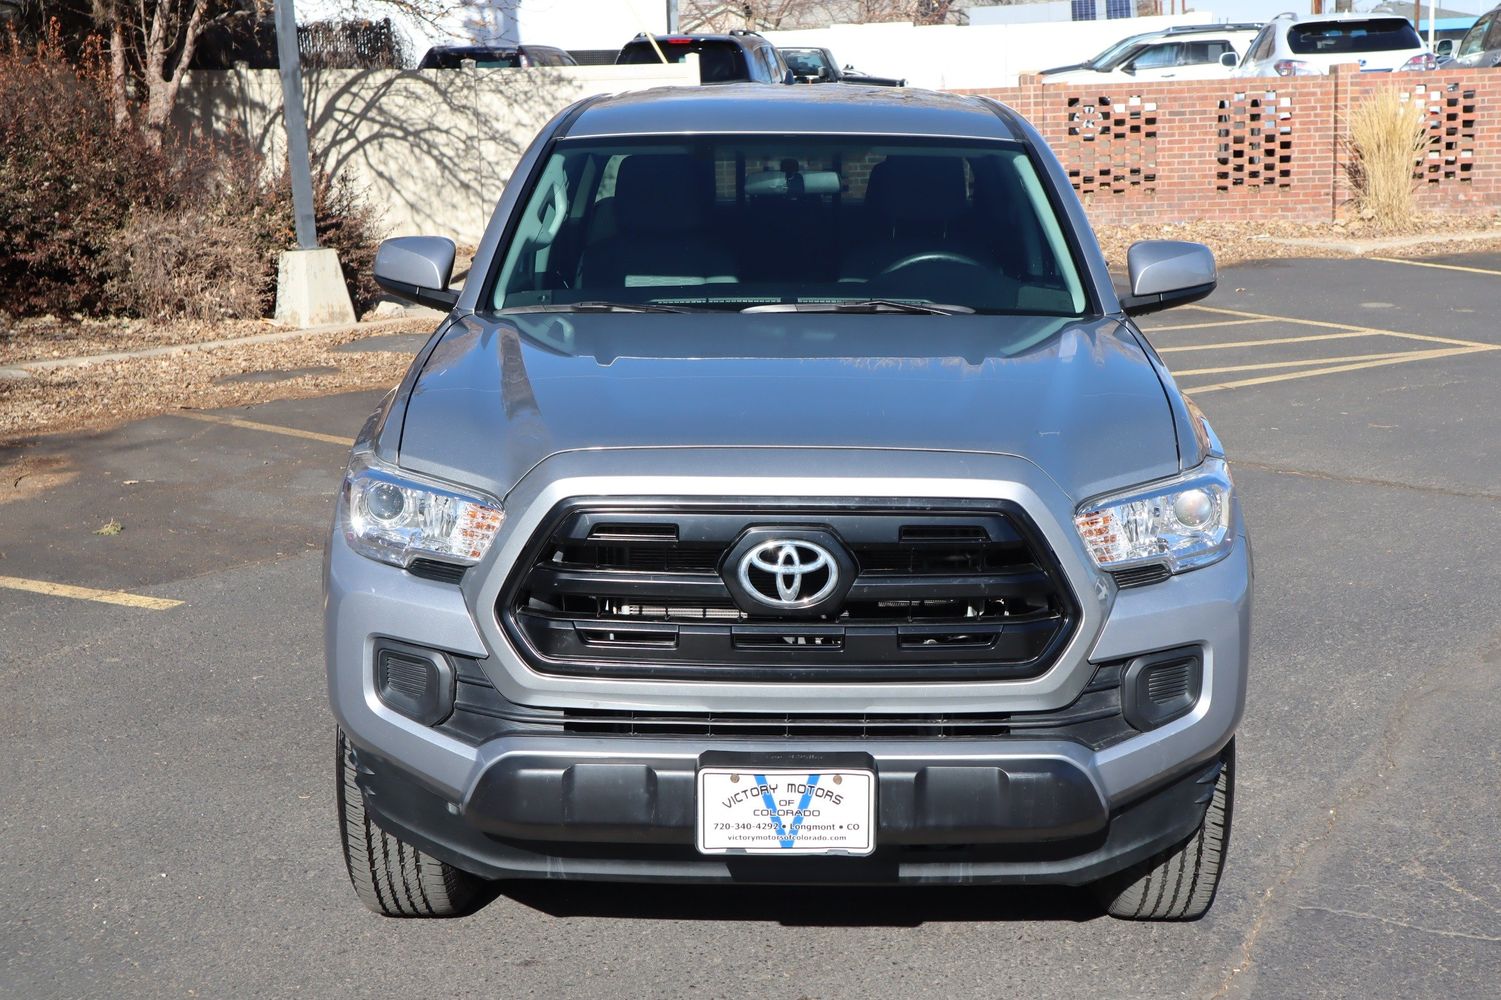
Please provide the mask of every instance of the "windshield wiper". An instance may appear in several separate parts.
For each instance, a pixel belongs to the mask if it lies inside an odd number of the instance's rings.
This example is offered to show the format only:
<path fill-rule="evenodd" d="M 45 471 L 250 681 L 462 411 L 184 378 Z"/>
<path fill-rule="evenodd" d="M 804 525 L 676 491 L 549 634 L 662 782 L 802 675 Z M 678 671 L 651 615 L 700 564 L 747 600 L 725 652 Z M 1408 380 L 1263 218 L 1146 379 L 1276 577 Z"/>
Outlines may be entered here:
<path fill-rule="evenodd" d="M 617 312 L 640 313 L 688 313 L 696 310 L 686 307 L 655 303 L 630 303 L 599 300 L 586 300 L 581 302 L 545 304 L 511 307 L 504 312 Z"/>
<path fill-rule="evenodd" d="M 950 315 L 973 314 L 976 310 L 965 306 L 946 304 L 913 302 L 889 299 L 869 299 L 832 302 L 784 303 L 751 306 L 741 311 L 746 313 L 769 312 L 811 312 L 866 313 L 889 312 L 935 315 Z"/>

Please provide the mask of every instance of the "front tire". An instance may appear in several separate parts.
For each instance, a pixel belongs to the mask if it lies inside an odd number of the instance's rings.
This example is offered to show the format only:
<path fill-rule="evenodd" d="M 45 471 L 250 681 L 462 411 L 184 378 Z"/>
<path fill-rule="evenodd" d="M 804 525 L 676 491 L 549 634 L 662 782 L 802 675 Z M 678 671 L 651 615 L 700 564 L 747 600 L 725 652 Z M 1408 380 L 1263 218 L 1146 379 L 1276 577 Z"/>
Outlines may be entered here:
<path fill-rule="evenodd" d="M 1224 866 L 1230 836 L 1234 791 L 1234 741 L 1222 752 L 1222 763 L 1200 828 L 1184 842 L 1135 867 L 1095 884 L 1095 892 L 1109 915 L 1123 919 L 1162 921 L 1187 921 L 1201 918 L 1212 906 Z"/>
<path fill-rule="evenodd" d="M 337 730 L 336 794 L 343 851 L 349 876 L 358 897 L 374 913 L 392 917 L 448 917 L 466 915 L 486 900 L 487 881 L 418 851 L 415 847 L 377 827 L 369 818 L 361 792 L 355 780 L 356 766 L 344 732 Z"/>

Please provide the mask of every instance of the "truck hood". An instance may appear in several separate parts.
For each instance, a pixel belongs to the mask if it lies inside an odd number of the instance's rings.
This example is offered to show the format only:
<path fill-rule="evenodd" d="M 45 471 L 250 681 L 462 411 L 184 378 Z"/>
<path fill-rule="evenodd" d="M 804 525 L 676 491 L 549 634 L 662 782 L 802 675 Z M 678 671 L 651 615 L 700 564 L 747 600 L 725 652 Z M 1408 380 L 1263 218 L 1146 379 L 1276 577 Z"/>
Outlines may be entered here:
<path fill-rule="evenodd" d="M 1178 472 L 1177 439 L 1165 388 L 1134 337 L 1115 320 L 1074 321 L 1050 317 L 874 315 L 803 313 L 721 314 L 528 314 L 458 320 L 435 347 L 410 390 L 398 449 L 401 466 L 505 495 L 540 461 L 559 452 L 585 449 L 671 447 L 761 447 L 920 450 L 1010 454 L 1037 464 L 1076 500 Z"/>

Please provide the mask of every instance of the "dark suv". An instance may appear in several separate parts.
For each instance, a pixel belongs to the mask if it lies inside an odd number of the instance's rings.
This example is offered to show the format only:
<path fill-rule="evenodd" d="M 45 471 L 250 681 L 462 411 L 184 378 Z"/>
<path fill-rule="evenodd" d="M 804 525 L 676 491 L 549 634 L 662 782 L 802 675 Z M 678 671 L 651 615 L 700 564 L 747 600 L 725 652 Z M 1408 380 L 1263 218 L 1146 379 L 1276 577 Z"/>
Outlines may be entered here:
<path fill-rule="evenodd" d="M 758 33 L 737 30 L 721 35 L 661 35 L 649 37 L 645 33 L 639 34 L 623 47 L 616 60 L 618 64 L 682 63 L 689 54 L 696 54 L 700 61 L 701 83 L 752 82 L 778 84 L 795 82 L 792 72 L 775 46 Z"/>

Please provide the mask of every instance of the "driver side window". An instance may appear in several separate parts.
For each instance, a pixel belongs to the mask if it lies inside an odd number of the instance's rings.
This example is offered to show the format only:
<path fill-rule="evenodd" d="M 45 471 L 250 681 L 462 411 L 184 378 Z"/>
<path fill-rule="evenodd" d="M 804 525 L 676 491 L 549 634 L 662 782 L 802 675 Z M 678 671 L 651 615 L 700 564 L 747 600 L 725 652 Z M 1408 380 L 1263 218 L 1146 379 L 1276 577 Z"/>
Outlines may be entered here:
<path fill-rule="evenodd" d="M 1457 58 L 1475 54 L 1483 50 L 1484 39 L 1495 16 L 1493 12 L 1484 16 L 1470 29 L 1464 37 L 1456 53 Z"/>

